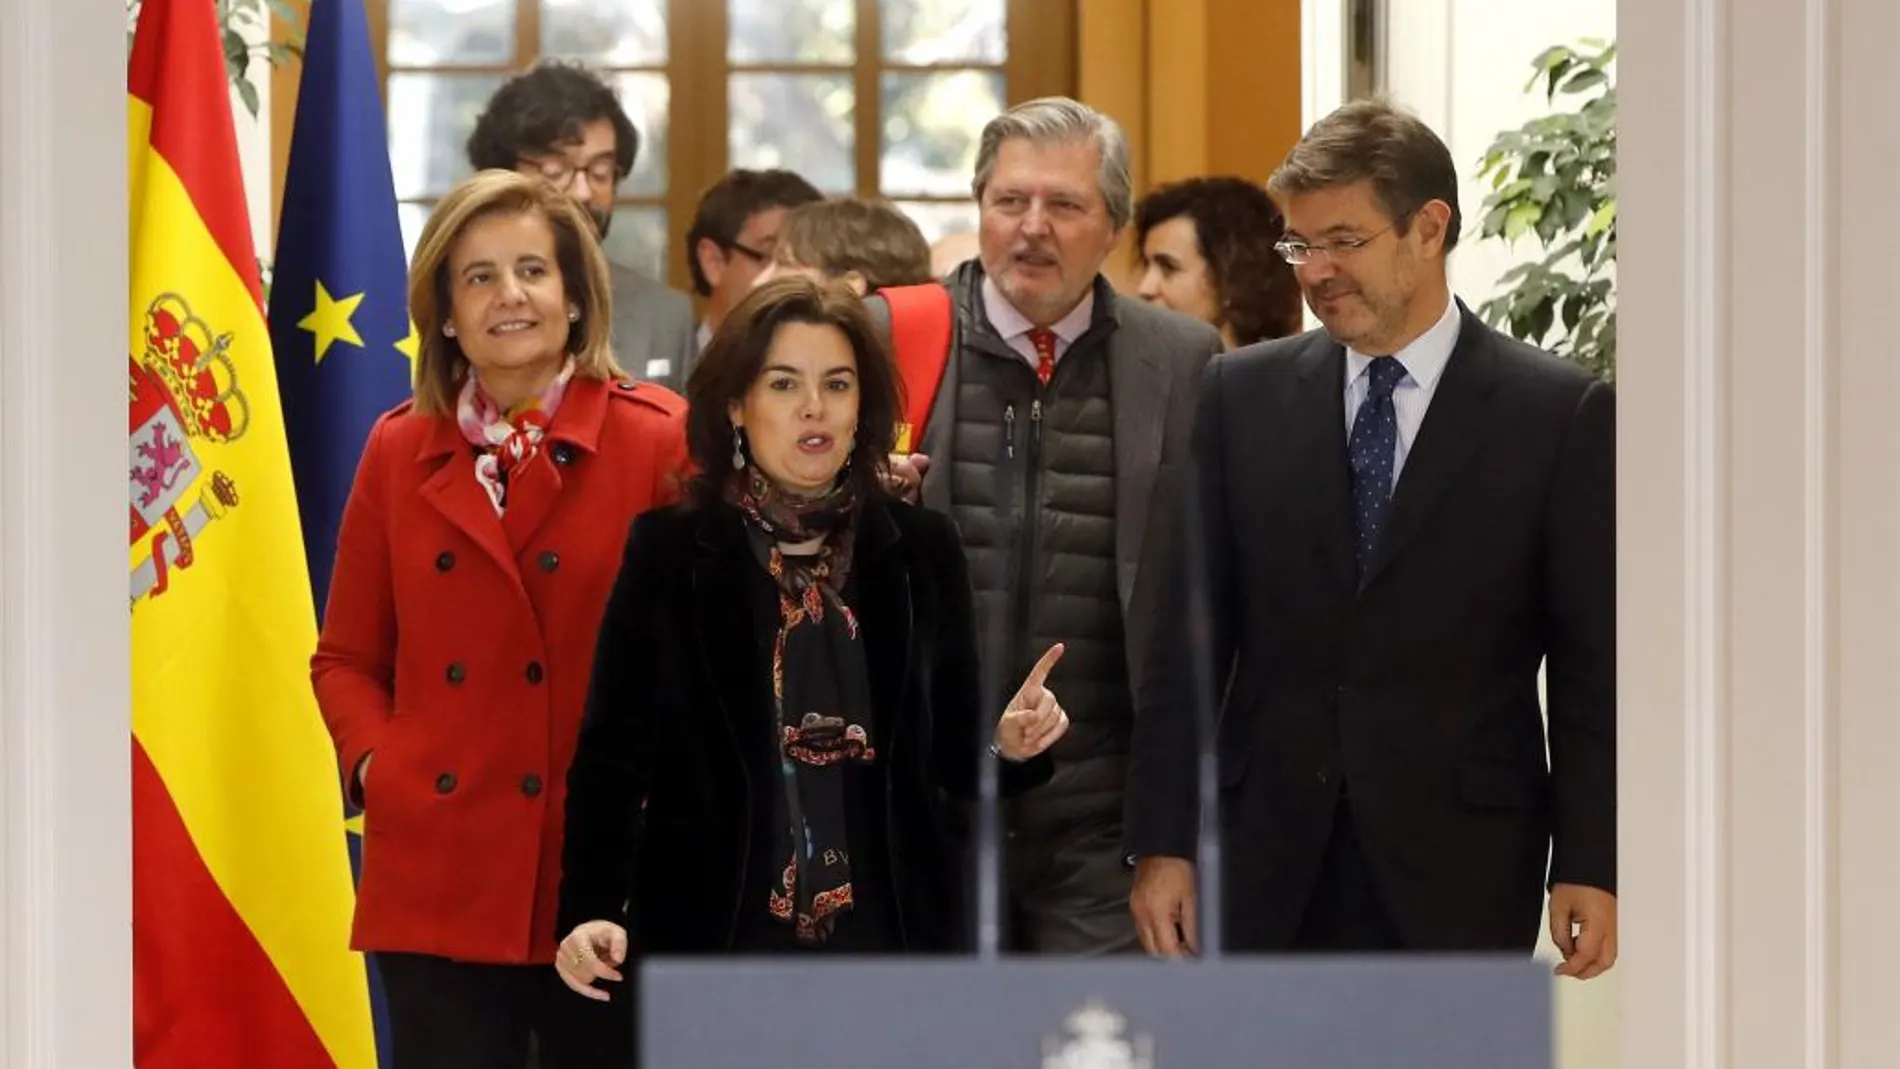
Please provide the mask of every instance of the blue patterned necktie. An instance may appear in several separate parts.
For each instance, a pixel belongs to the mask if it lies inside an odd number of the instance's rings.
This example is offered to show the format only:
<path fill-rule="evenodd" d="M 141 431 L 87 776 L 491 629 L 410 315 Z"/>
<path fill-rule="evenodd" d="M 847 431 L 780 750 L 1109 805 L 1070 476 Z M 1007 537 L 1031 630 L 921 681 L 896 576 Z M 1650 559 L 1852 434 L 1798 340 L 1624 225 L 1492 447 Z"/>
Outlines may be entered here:
<path fill-rule="evenodd" d="M 1354 555 L 1358 574 L 1362 576 L 1384 529 L 1392 495 L 1394 466 L 1398 439 L 1396 417 L 1392 396 L 1395 387 L 1406 374 L 1406 368 L 1395 357 L 1374 358 L 1367 370 L 1369 389 L 1355 417 L 1348 442 L 1355 527 Z"/>

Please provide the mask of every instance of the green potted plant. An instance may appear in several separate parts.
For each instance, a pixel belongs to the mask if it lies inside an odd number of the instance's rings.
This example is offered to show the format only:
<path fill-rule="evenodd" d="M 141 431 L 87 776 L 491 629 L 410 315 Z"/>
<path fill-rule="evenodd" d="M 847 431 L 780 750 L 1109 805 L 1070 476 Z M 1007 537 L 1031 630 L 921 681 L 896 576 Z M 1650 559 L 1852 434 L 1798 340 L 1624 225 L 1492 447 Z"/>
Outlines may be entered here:
<path fill-rule="evenodd" d="M 1485 322 L 1586 367 L 1607 380 L 1613 380 L 1616 350 L 1614 276 L 1616 244 L 1616 97 L 1613 79 L 1615 44 L 1585 39 L 1576 47 L 1554 46 L 1532 60 L 1534 72 L 1524 91 L 1540 90 L 1554 107 L 1560 98 L 1581 98 L 1575 107 L 1559 110 L 1499 135 L 1481 160 L 1479 175 L 1490 183 L 1481 224 L 1481 237 L 1512 243 L 1533 234 L 1543 250 L 1542 259 L 1514 267 L 1498 280 L 1507 290 L 1479 307 Z"/>

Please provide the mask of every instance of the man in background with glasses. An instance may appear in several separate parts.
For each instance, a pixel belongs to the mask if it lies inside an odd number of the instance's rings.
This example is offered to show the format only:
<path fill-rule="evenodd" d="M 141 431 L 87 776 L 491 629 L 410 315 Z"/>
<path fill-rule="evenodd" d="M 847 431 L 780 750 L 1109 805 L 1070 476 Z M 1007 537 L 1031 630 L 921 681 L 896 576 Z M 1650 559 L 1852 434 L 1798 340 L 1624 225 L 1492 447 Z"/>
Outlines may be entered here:
<path fill-rule="evenodd" d="M 1460 235 L 1457 171 L 1443 142 L 1416 118 L 1379 101 L 1350 103 L 1312 127 L 1267 184 L 1286 217 L 1283 254 L 1324 330 L 1251 346 L 1214 359 L 1201 383 L 1184 528 L 1199 534 L 1178 548 L 1137 711 L 1127 819 L 1138 874 L 1131 904 L 1144 946 L 1162 956 L 1196 950 L 1197 724 L 1205 695 L 1217 701 L 1222 948 L 1231 951 L 1532 951 L 1549 886 L 1551 935 L 1565 960 L 1559 973 L 1589 979 L 1616 961 L 1616 865 L 1614 420 L 1611 388 L 1583 371 L 1488 328 L 1450 294 L 1445 259 Z M 1540 668 L 1546 670 L 1548 727 L 1540 697 Z"/>
<path fill-rule="evenodd" d="M 781 169 L 760 170 L 734 169 L 708 188 L 700 199 L 692 226 L 687 235 L 685 253 L 696 294 L 706 299 L 704 320 L 698 328 L 695 352 L 705 346 L 727 314 L 745 296 L 760 273 L 773 261 L 780 229 L 789 210 L 824 198 L 815 187 L 796 173 Z"/>
<path fill-rule="evenodd" d="M 604 243 L 611 229 L 618 187 L 633 170 L 639 147 L 639 135 L 612 88 L 588 69 L 571 63 L 544 62 L 504 83 L 492 96 L 466 144 L 469 163 L 477 170 L 502 168 L 540 177 L 567 193 L 585 208 Z M 694 354 L 692 308 L 686 296 L 616 261 L 610 264 L 613 301 L 612 344 L 617 361 L 632 373 L 679 391 Z"/>

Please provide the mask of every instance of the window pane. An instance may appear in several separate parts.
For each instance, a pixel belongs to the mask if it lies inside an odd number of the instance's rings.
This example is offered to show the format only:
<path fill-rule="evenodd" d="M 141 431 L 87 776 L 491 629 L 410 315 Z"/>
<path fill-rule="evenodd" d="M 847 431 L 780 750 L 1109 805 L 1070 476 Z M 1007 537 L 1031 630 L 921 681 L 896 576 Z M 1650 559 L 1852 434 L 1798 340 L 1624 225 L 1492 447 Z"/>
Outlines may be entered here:
<path fill-rule="evenodd" d="M 664 209 L 645 205 L 619 205 L 614 211 L 612 224 L 602 246 L 609 259 L 658 280 L 664 280 L 664 258 L 667 245 L 667 217 Z"/>
<path fill-rule="evenodd" d="M 388 12 L 389 24 L 388 63 L 393 66 L 508 63 L 515 52 L 515 0 L 390 0 Z"/>
<path fill-rule="evenodd" d="M 888 61 L 905 64 L 1002 63 L 1006 57 L 1005 0 L 880 0 L 882 51 Z"/>
<path fill-rule="evenodd" d="M 447 75 L 395 72 L 388 77 L 389 154 L 397 198 L 418 198 L 444 194 L 455 182 L 471 173 L 465 150 L 466 139 L 491 94 L 502 82 L 503 75 Z"/>
<path fill-rule="evenodd" d="M 651 72 L 627 72 L 614 75 L 611 79 L 623 107 L 631 119 L 639 135 L 638 148 L 633 171 L 622 184 L 619 191 L 622 196 L 655 196 L 664 194 L 667 187 L 669 126 L 669 84 L 665 75 Z"/>
<path fill-rule="evenodd" d="M 666 0 L 541 0 L 541 51 L 546 55 L 582 60 L 602 66 L 634 66 L 665 63 L 668 50 Z"/>
<path fill-rule="evenodd" d="M 732 168 L 791 168 L 822 190 L 829 193 L 851 192 L 855 187 L 855 178 L 852 76 L 848 74 L 793 74 L 735 73 L 729 79 L 729 160 Z"/>
<path fill-rule="evenodd" d="M 927 241 L 934 245 L 946 237 L 956 235 L 974 235 L 977 230 L 978 217 L 975 202 L 899 202 L 895 205 L 912 218 L 922 231 Z"/>
<path fill-rule="evenodd" d="M 966 70 L 945 73 L 915 74 L 886 72 L 882 80 L 880 188 L 890 195 L 920 194 L 956 196 L 969 191 L 983 126 L 1003 110 L 1003 76 L 997 72 Z"/>
<path fill-rule="evenodd" d="M 728 58 L 735 63 L 851 63 L 855 55 L 855 0 L 730 0 Z"/>
<path fill-rule="evenodd" d="M 421 233 L 429 215 L 433 208 L 433 204 L 406 202 L 398 205 L 399 225 L 402 236 L 406 262 L 412 258 Z"/>

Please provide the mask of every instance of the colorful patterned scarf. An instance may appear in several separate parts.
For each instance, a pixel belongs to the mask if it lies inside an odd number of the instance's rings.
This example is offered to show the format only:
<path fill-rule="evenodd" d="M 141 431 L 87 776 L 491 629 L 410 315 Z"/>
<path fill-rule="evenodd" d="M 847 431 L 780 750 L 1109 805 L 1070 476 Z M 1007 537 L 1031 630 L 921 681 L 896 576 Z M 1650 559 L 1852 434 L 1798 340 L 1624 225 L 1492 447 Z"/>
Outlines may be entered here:
<path fill-rule="evenodd" d="M 504 512 L 509 475 L 534 457 L 577 366 L 570 356 L 559 374 L 538 395 L 525 399 L 505 411 L 481 389 L 473 372 L 467 374 L 457 402 L 457 423 L 465 439 L 478 450 L 474 472 L 499 516 Z"/>
<path fill-rule="evenodd" d="M 785 808 L 778 832 L 778 855 L 787 859 L 767 905 L 772 917 L 792 925 L 800 943 L 821 944 L 830 936 L 839 915 L 853 906 L 846 808 L 846 763 L 871 764 L 876 756 L 868 735 L 870 712 L 869 683 L 855 615 L 840 596 L 850 568 L 857 501 L 848 482 L 821 499 L 807 500 L 784 495 L 755 467 L 733 474 L 726 496 L 744 512 L 753 551 L 775 581 L 778 592 L 778 621 L 771 666 Z M 780 545 L 803 543 L 823 536 L 824 542 L 813 554 L 785 555 Z"/>

